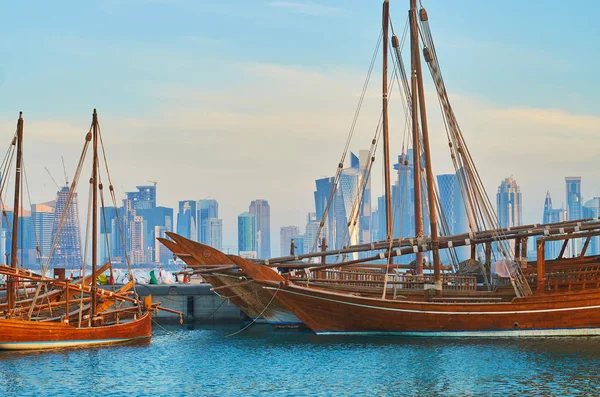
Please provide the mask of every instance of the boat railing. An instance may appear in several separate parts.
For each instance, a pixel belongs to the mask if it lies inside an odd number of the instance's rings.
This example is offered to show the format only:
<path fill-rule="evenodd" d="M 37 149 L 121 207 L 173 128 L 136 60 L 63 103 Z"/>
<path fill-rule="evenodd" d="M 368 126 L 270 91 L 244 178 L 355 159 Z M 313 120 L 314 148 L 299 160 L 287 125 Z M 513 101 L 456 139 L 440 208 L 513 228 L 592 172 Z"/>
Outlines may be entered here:
<path fill-rule="evenodd" d="M 329 269 L 310 272 L 310 274 L 295 278 L 295 281 L 302 281 L 324 283 L 369 286 L 379 286 L 385 283 L 385 274 L 381 272 L 370 272 L 346 270 Z M 434 276 L 429 274 L 419 275 L 415 275 L 402 273 L 400 274 L 388 274 L 387 280 L 387 284 L 390 288 L 407 289 L 425 289 L 425 285 L 429 285 L 434 284 Z M 455 290 L 477 290 L 477 282 L 476 277 L 468 276 L 461 276 L 450 274 L 445 274 L 441 276 L 444 289 Z"/>
<path fill-rule="evenodd" d="M 556 269 L 545 273 L 545 280 L 544 291 L 550 291 L 567 290 L 567 291 L 583 289 L 596 288 L 600 287 L 600 264 L 594 264 L 592 265 L 582 266 L 578 268 L 572 268 Z M 537 284 L 538 280 L 538 274 L 533 272 L 527 275 L 527 279 L 530 284 Z"/>

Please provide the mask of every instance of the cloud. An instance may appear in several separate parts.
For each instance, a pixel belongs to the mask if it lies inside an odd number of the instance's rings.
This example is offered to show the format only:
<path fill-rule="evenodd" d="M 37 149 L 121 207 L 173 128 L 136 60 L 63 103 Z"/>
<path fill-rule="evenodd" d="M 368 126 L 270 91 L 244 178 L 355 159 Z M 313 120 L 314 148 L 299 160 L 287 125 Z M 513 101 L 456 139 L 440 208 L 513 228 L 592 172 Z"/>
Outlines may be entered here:
<path fill-rule="evenodd" d="M 348 12 L 344 9 L 326 6 L 317 3 L 309 2 L 274 1 L 267 3 L 268 6 L 280 8 L 288 10 L 293 13 L 321 17 L 342 16 Z"/>

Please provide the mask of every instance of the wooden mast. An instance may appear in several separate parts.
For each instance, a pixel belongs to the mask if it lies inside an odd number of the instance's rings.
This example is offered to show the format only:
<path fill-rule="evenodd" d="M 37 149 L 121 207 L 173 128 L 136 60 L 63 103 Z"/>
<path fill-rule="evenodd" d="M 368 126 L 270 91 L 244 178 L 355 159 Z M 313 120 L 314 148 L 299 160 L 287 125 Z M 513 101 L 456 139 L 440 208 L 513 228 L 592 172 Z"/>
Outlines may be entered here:
<path fill-rule="evenodd" d="M 391 196 L 390 160 L 388 113 L 388 76 L 387 72 L 388 66 L 388 46 L 389 24 L 389 0 L 384 0 L 383 7 L 382 25 L 383 63 L 382 94 L 382 118 L 384 153 L 384 172 L 385 186 L 386 208 L 386 223 L 387 229 L 386 236 L 386 240 L 390 240 L 393 238 L 392 225 L 393 227 Z"/>
<path fill-rule="evenodd" d="M 97 231 L 98 227 L 97 222 L 97 197 L 98 177 L 97 173 L 98 169 L 98 132 L 97 130 L 98 124 L 96 108 L 93 113 L 93 122 L 92 126 L 93 134 L 93 168 L 91 181 L 93 185 L 92 200 L 92 263 L 91 302 L 91 306 L 92 326 L 96 315 L 97 297 Z"/>
<path fill-rule="evenodd" d="M 17 150 L 14 199 L 13 212 L 13 225 L 11 237 L 11 266 L 13 269 L 17 269 L 18 250 L 18 227 L 20 204 L 20 190 L 21 178 L 22 156 L 23 124 L 22 112 L 20 112 L 17 127 L 17 135 L 16 140 Z M 16 297 L 16 287 L 14 278 L 9 276 L 7 284 L 7 313 L 8 318 L 11 314 L 15 307 Z"/>
<path fill-rule="evenodd" d="M 411 92 L 412 124 L 413 156 L 413 172 L 415 235 L 418 239 L 424 236 L 424 232 L 422 209 L 421 176 L 420 151 L 420 144 L 418 114 L 417 89 L 417 65 L 415 60 L 419 58 L 418 47 L 418 32 L 416 22 L 416 0 L 411 0 L 411 5 L 409 13 L 411 40 Z M 416 252 L 417 274 L 423 274 L 423 256 L 422 252 Z"/>
<path fill-rule="evenodd" d="M 429 139 L 423 78 L 422 73 L 418 39 L 417 15 L 416 0 L 411 0 L 411 34 L 414 36 L 411 41 L 414 45 L 412 47 L 412 55 L 416 80 L 418 87 L 418 96 L 421 121 L 421 128 L 423 140 L 423 149 L 426 165 L 425 169 L 427 186 L 427 193 L 429 205 L 429 215 L 432 245 L 435 286 L 436 290 L 441 291 L 441 277 L 440 266 L 439 243 L 439 238 L 437 226 L 437 217 L 435 201 L 433 171 L 432 171 Z M 413 89 L 413 124 L 416 117 L 416 109 L 414 105 L 416 102 L 416 95 Z"/>

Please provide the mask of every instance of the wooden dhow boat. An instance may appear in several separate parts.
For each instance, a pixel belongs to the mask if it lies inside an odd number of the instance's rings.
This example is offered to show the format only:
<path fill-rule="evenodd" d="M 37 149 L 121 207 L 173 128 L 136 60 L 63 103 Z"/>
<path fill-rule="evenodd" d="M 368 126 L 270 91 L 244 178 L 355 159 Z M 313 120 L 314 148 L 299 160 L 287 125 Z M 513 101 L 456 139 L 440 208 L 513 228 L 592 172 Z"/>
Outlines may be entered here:
<path fill-rule="evenodd" d="M 422 8 L 417 10 L 416 0 L 410 0 L 409 22 L 406 31 L 410 32 L 411 61 L 410 84 L 400 55 L 401 41 L 395 35 L 391 38 L 396 64 L 402 79 L 412 133 L 415 219 L 415 238 L 393 240 L 388 123 L 388 78 L 387 73 L 389 30 L 389 0 L 383 2 L 382 44 L 383 48 L 382 131 L 383 137 L 387 239 L 382 243 L 370 243 L 362 247 L 353 245 L 337 252 L 381 251 L 371 257 L 346 260 L 338 263 L 314 265 L 302 270 L 281 274 L 275 267 L 288 261 L 318 257 L 323 254 L 298 255 L 293 258 L 277 258 L 258 263 L 235 256 L 228 256 L 245 274 L 271 294 L 271 301 L 278 301 L 318 334 L 342 333 L 357 334 L 391 334 L 417 336 L 569 336 L 600 335 L 600 270 L 598 257 L 584 257 L 591 239 L 600 235 L 600 223 L 596 220 L 582 220 L 555 224 L 501 229 L 470 154 L 450 103 L 440 69 L 429 25 L 427 12 Z M 433 78 L 444 120 L 452 160 L 468 210 L 470 232 L 465 235 L 443 235 L 443 217 L 438 218 L 439 197 L 433 177 L 421 65 L 421 51 Z M 375 260 L 385 261 L 381 296 L 373 296 L 357 291 L 343 291 L 297 279 L 298 272 L 308 273 L 360 264 L 364 266 Z M 471 246 L 472 252 L 479 247 L 485 247 L 485 263 L 480 263 L 486 290 L 481 292 L 479 283 L 471 293 L 455 294 L 458 274 L 444 275 L 440 257 L 440 250 L 450 251 L 460 246 Z M 420 295 L 392 292 L 391 285 L 395 276 L 393 258 L 408 254 L 416 255 L 416 273 L 400 283 L 411 291 L 417 284 L 421 291 Z M 561 252 L 553 261 L 546 261 L 546 243 L 563 241 Z M 585 239 L 583 251 L 571 253 L 571 258 L 563 257 L 569 241 Z M 527 260 L 527 240 L 532 237 L 536 238 L 537 258 L 534 263 Z M 423 253 L 430 253 L 433 259 L 433 273 L 424 273 L 422 265 Z M 430 237 L 424 234 L 423 202 L 427 202 Z M 498 290 L 507 286 L 513 290 L 512 296 L 501 295 Z M 506 285 L 492 288 L 490 281 L 502 278 Z M 503 277 L 492 277 L 492 265 L 502 270 Z M 420 36 L 424 43 L 421 49 Z"/>
<path fill-rule="evenodd" d="M 68 280 L 58 280 L 44 276 L 48 268 L 44 268 L 41 275 L 18 267 L 17 259 L 17 238 L 12 238 L 11 265 L 0 265 L 0 273 L 7 275 L 7 301 L 0 319 L 0 350 L 32 350 L 71 347 L 82 347 L 120 343 L 136 340 L 148 340 L 152 334 L 152 311 L 159 309 L 180 313 L 172 310 L 163 308 L 158 304 L 153 304 L 150 296 L 143 301 L 129 295 L 128 290 L 134 287 L 134 279 L 115 292 L 102 290 L 97 287 L 98 268 L 97 264 L 98 192 L 102 187 L 100 180 L 98 148 L 99 136 L 99 125 L 96 110 L 94 110 L 92 124 L 86 138 L 79 165 L 71 189 L 69 201 L 77 185 L 85 155 L 91 143 L 93 155 L 92 175 L 90 180 L 92 193 L 92 269 L 90 277 L 79 283 L 74 283 Z M 21 113 L 18 121 L 15 139 L 16 161 L 15 192 L 14 209 L 20 209 L 20 188 L 22 164 L 23 120 Z M 33 297 L 28 299 L 20 299 L 16 296 L 17 284 L 25 281 L 37 285 L 37 290 Z M 18 235 L 18 224 L 19 210 L 14 210 L 12 236 Z M 109 189 L 114 199 L 112 182 Z M 47 289 L 47 293 L 41 293 L 42 289 Z M 65 207 L 66 212 L 70 202 Z M 49 301 L 48 296 L 54 297 Z"/>

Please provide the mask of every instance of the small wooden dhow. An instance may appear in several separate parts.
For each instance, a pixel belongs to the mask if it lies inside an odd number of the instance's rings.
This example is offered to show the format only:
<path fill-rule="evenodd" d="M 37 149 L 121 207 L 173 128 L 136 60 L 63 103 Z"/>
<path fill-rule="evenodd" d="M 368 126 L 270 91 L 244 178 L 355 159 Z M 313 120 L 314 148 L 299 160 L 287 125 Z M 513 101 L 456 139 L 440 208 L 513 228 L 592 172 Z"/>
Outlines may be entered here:
<path fill-rule="evenodd" d="M 7 276 L 6 303 L 0 303 L 0 350 L 32 350 L 71 347 L 82 347 L 120 343 L 136 340 L 148 340 L 152 334 L 152 311 L 158 309 L 181 313 L 153 304 L 150 296 L 143 301 L 131 296 L 129 290 L 135 286 L 134 279 L 116 291 L 105 291 L 97 287 L 97 276 L 110 267 L 109 263 L 97 269 L 98 193 L 101 188 L 98 151 L 99 125 L 96 110 L 94 110 L 92 124 L 86 137 L 75 179 L 72 184 L 69 199 L 76 188 L 84 158 L 91 144 L 93 148 L 92 176 L 90 180 L 92 197 L 92 270 L 90 275 L 77 283 L 66 280 L 57 280 L 44 276 L 47 266 L 40 275 L 18 267 L 17 259 L 17 238 L 12 238 L 11 265 L 0 265 L 0 273 Z M 18 120 L 16 136 L 13 142 L 16 152 L 15 196 L 12 235 L 17 237 L 20 202 L 20 188 L 22 164 L 23 120 L 21 113 Z M 32 297 L 17 297 L 18 284 L 27 283 L 37 289 Z M 114 200 L 113 188 L 110 182 L 109 189 Z M 69 206 L 67 202 L 65 213 Z"/>
<path fill-rule="evenodd" d="M 266 301 L 280 303 L 317 333 L 388 334 L 423 336 L 571 336 L 600 335 L 600 258 L 584 256 L 590 240 L 600 236 L 600 221 L 591 219 L 502 229 L 478 174 L 453 111 L 442 76 L 425 8 L 417 9 L 416 0 L 411 0 L 406 32 L 410 32 L 410 73 L 406 74 L 400 52 L 404 38 L 390 37 L 389 0 L 384 0 L 381 43 L 383 47 L 382 122 L 387 239 L 381 242 L 349 246 L 335 251 L 268 259 L 259 263 L 235 256 L 221 257 L 213 266 L 235 264 L 246 276 L 244 283 L 260 284 L 271 296 Z M 412 133 L 413 159 L 415 238 L 393 240 L 388 121 L 388 48 L 391 41 L 408 111 L 407 121 Z M 464 235 L 448 235 L 443 216 L 438 217 L 439 197 L 433 177 L 421 59 L 421 53 L 432 75 L 447 133 L 448 145 L 467 210 L 470 232 Z M 464 276 L 458 266 L 445 275 L 439 251 L 451 252 L 459 246 L 471 246 L 471 260 L 479 270 L 478 275 Z M 415 256 L 415 274 L 398 274 L 402 267 L 393 262 L 393 258 L 409 254 Z M 564 243 L 556 259 L 546 260 L 546 244 L 560 241 Z M 586 240 L 580 252 L 571 252 L 571 258 L 564 257 L 569 241 Z M 527 261 L 527 241 L 535 237 L 537 248 L 537 260 Z M 433 260 L 431 273 L 423 272 L 423 253 L 430 253 Z M 203 251 L 204 247 L 180 246 L 186 256 Z M 427 203 L 430 235 L 425 236 L 423 203 Z M 380 251 L 372 256 L 347 259 L 346 254 Z M 325 256 L 343 254 L 342 262 L 326 263 Z M 340 275 L 343 268 L 345 278 L 322 276 L 327 270 Z M 475 253 L 478 248 L 484 249 L 484 261 L 477 261 Z M 379 279 L 367 279 L 377 273 L 371 269 L 379 269 Z M 308 261 L 302 265 L 289 263 L 304 259 Z M 380 289 L 377 295 L 365 287 Z M 383 262 L 383 266 L 370 264 L 375 261 Z M 352 274 L 352 266 L 361 269 Z M 320 256 L 321 264 L 312 262 Z M 351 215 L 359 214 L 355 206 Z M 334 287 L 346 284 L 347 289 Z M 373 138 L 373 146 L 380 140 Z"/>

